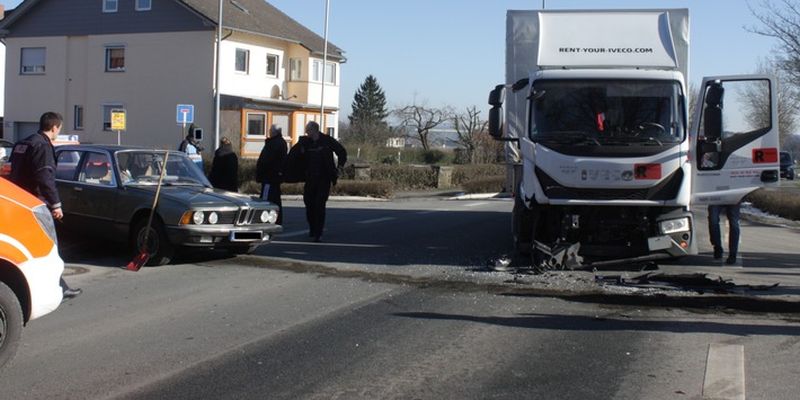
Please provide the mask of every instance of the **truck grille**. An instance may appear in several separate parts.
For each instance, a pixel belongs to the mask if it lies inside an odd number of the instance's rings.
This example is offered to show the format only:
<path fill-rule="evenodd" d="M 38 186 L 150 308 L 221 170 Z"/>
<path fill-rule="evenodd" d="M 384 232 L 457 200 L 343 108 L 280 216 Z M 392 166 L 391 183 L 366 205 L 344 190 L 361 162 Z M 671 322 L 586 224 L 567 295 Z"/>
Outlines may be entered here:
<path fill-rule="evenodd" d="M 540 184 L 546 196 L 551 199 L 598 200 L 655 200 L 662 201 L 675 199 L 680 189 L 683 178 L 683 171 L 679 169 L 666 179 L 654 187 L 637 189 L 597 189 L 575 188 L 561 185 L 539 168 L 535 168 L 535 172 Z"/>

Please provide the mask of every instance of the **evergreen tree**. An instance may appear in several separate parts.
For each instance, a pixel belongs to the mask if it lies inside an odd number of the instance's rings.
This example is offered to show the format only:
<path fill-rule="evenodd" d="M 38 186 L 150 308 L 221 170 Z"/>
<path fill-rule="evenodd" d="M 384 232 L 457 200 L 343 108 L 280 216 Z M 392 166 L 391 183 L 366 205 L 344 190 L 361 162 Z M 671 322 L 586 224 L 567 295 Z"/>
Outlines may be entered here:
<path fill-rule="evenodd" d="M 386 98 L 384 92 L 373 75 L 369 75 L 356 91 L 352 105 L 352 112 L 349 118 L 350 123 L 355 127 L 359 126 L 375 128 L 386 124 L 385 120 L 388 115 L 388 111 L 386 105 Z"/>

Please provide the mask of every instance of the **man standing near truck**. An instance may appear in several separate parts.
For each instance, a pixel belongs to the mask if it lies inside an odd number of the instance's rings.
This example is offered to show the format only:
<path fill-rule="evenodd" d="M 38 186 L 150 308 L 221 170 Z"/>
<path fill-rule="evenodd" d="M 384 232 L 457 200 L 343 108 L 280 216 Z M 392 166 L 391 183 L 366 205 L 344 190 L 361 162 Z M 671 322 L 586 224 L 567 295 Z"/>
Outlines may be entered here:
<path fill-rule="evenodd" d="M 62 116 L 54 112 L 46 112 L 40 118 L 40 127 L 38 132 L 15 144 L 10 160 L 11 164 L 10 180 L 14 183 L 38 198 L 44 202 L 50 210 L 54 220 L 59 221 L 64 217 L 55 180 L 56 164 L 55 154 L 52 142 L 60 133 L 63 122 Z M 60 281 L 64 298 L 76 297 L 83 292 L 80 288 L 71 289 L 62 277 Z"/>
<path fill-rule="evenodd" d="M 740 237 L 740 228 L 739 224 L 740 218 L 740 203 L 735 204 L 721 205 L 712 205 L 708 207 L 708 218 L 710 239 L 713 247 L 713 257 L 717 260 L 721 259 L 723 255 L 723 246 L 721 241 L 720 220 L 720 213 L 724 210 L 728 219 L 729 231 L 729 254 L 726 260 L 726 265 L 732 265 L 736 264 Z"/>

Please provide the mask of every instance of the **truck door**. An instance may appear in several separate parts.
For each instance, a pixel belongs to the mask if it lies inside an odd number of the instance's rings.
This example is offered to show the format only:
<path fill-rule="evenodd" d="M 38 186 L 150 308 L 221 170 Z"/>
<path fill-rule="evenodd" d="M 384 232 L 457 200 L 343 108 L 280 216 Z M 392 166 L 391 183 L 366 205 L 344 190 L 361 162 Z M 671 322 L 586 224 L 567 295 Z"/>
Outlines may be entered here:
<path fill-rule="evenodd" d="M 749 75 L 744 76 L 710 77 L 704 78 L 696 104 L 690 139 L 690 159 L 693 164 L 692 189 L 692 203 L 696 205 L 731 204 L 739 202 L 744 196 L 760 187 L 779 185 L 779 144 L 776 90 L 776 80 L 768 76 Z"/>

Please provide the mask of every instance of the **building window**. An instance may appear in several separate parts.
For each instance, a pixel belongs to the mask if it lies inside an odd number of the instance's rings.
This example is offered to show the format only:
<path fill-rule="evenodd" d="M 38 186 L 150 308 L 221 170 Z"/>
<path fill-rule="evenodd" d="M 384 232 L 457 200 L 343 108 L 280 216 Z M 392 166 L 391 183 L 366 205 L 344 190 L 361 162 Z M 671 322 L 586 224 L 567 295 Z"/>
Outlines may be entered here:
<path fill-rule="evenodd" d="M 302 75 L 302 59 L 292 58 L 290 61 L 290 80 L 300 80 Z"/>
<path fill-rule="evenodd" d="M 329 84 L 335 84 L 336 80 L 336 69 L 334 63 L 326 63 L 325 72 L 325 82 Z M 318 82 L 322 82 L 322 73 L 321 69 L 322 65 L 322 60 L 314 60 L 312 70 L 313 81 Z"/>
<path fill-rule="evenodd" d="M 83 106 L 78 105 L 74 105 L 74 129 L 77 130 L 82 130 L 84 126 L 83 120 L 84 116 L 83 110 Z"/>
<path fill-rule="evenodd" d="M 237 72 L 248 73 L 249 67 L 249 50 L 241 49 L 237 48 L 236 50 L 235 69 Z"/>
<path fill-rule="evenodd" d="M 125 47 L 115 46 L 113 47 L 106 47 L 105 52 L 105 72 L 121 72 L 125 71 Z"/>
<path fill-rule="evenodd" d="M 274 54 L 267 54 L 267 66 L 266 75 L 277 78 L 278 74 L 279 56 Z"/>
<path fill-rule="evenodd" d="M 247 113 L 247 136 L 259 136 L 263 137 L 266 136 L 266 114 L 258 113 Z"/>
<path fill-rule="evenodd" d="M 37 47 L 35 48 L 21 48 L 21 66 L 20 70 L 21 74 L 45 74 L 45 64 L 46 52 L 44 47 Z"/>
<path fill-rule="evenodd" d="M 111 111 L 115 109 L 122 109 L 125 107 L 121 104 L 115 103 L 113 104 L 107 104 L 103 105 L 103 130 L 107 131 L 111 131 Z"/>
<path fill-rule="evenodd" d="M 117 12 L 118 10 L 118 0 L 103 0 L 103 12 L 106 13 L 110 13 Z"/>
<path fill-rule="evenodd" d="M 150 0 L 136 0 L 136 2 L 135 7 L 136 11 L 147 11 L 151 10 L 152 6 L 152 1 Z"/>

